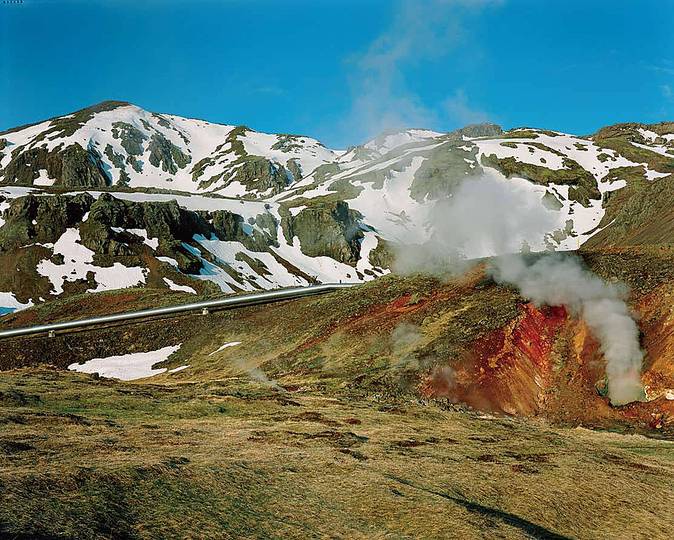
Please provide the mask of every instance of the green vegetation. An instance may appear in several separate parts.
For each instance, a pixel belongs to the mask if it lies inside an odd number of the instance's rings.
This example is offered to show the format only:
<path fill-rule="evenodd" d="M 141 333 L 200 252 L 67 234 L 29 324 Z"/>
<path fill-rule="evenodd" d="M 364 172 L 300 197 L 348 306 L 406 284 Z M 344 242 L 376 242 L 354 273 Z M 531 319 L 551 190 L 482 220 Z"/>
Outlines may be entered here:
<path fill-rule="evenodd" d="M 585 206 L 589 205 L 589 199 L 597 199 L 601 197 L 596 181 L 592 174 L 584 169 L 575 161 L 565 157 L 563 161 L 565 168 L 556 170 L 549 169 L 545 167 L 522 162 L 513 157 L 499 158 L 492 154 L 482 156 L 482 165 L 495 168 L 502 172 L 506 177 L 519 176 L 538 184 L 546 186 L 551 183 L 569 185 L 569 198 L 579 202 Z"/>

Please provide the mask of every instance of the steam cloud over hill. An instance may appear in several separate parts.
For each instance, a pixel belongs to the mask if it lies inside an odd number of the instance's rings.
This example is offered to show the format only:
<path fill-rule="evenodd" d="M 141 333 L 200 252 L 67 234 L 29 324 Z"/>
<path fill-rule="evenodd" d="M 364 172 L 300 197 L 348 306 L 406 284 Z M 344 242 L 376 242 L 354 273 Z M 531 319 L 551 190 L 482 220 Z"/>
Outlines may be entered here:
<path fill-rule="evenodd" d="M 609 398 L 615 406 L 641 399 L 643 395 L 640 373 L 643 355 L 639 342 L 639 330 L 625 301 L 626 290 L 623 286 L 608 284 L 582 267 L 577 257 L 558 253 L 550 253 L 534 259 L 517 253 L 523 245 L 540 249 L 545 246 L 545 239 L 560 225 L 555 214 L 546 208 L 539 195 L 512 182 L 487 175 L 462 182 L 450 198 L 437 203 L 430 215 L 428 228 L 434 232 L 422 245 L 404 246 L 398 250 L 397 269 L 404 272 L 429 272 L 441 275 L 462 270 L 474 263 L 471 259 L 493 253 L 504 255 L 491 260 L 489 270 L 495 281 L 516 287 L 524 297 L 539 305 L 565 306 L 574 314 L 583 318 L 599 341 L 605 358 Z"/>

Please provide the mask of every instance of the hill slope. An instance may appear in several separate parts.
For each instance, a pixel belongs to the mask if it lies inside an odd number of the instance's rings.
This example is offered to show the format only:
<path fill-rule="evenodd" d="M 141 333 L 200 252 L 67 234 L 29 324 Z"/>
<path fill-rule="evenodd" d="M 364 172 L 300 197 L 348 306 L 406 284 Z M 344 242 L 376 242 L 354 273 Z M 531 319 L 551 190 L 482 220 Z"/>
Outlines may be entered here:
<path fill-rule="evenodd" d="M 665 538 L 673 525 L 668 507 L 672 481 L 671 438 L 674 433 L 674 379 L 671 300 L 674 268 L 671 251 L 647 249 L 602 255 L 587 253 L 584 261 L 603 278 L 618 277 L 632 287 L 630 305 L 639 313 L 646 358 L 642 379 L 647 386 L 647 401 L 615 408 L 603 394 L 603 359 L 596 342 L 581 319 L 560 308 L 537 307 L 486 277 L 480 267 L 462 277 L 442 282 L 432 278 L 386 276 L 364 285 L 322 297 L 57 335 L 0 341 L 0 419 L 4 426 L 0 447 L 7 465 L 0 472 L 0 532 L 9 535 L 79 538 L 123 533 L 129 538 L 189 535 L 197 526 L 203 538 L 241 535 L 303 537 L 308 535 L 452 537 L 495 535 L 506 538 L 586 538 L 646 535 Z M 7 326 L 68 319 L 74 312 L 91 315 L 184 300 L 187 295 L 145 288 L 71 296 L 7 316 Z M 116 381 L 74 371 L 130 370 L 130 364 L 141 380 Z M 608 429 L 615 433 L 579 429 L 577 425 Z"/>
<path fill-rule="evenodd" d="M 198 534 L 203 538 L 340 536 L 558 538 L 668 537 L 673 526 L 670 508 L 674 425 L 674 249 L 670 194 L 674 187 L 674 124 L 627 124 L 605 128 L 588 138 L 526 128 L 506 131 L 488 124 L 445 133 L 417 129 L 383 135 L 345 152 L 328 150 L 310 138 L 260 134 L 251 130 L 150 113 L 126 103 L 106 103 L 70 115 L 0 134 L 0 309 L 24 308 L 0 318 L 4 329 L 191 301 L 195 296 L 339 280 L 368 283 L 321 297 L 58 334 L 0 341 L 0 456 L 0 535 L 15 538 L 180 537 Z M 535 304 L 490 277 L 482 260 L 461 276 L 396 276 L 394 255 L 437 234 L 432 216 L 459 188 L 484 176 L 541 198 L 560 225 L 537 248 L 579 251 L 583 264 L 603 280 L 629 286 L 628 305 L 638 315 L 645 399 L 614 408 L 607 397 L 606 358 L 586 322 L 571 310 Z M 500 247 L 470 246 L 469 257 L 495 255 Z M 489 202 L 489 212 L 523 211 Z"/>

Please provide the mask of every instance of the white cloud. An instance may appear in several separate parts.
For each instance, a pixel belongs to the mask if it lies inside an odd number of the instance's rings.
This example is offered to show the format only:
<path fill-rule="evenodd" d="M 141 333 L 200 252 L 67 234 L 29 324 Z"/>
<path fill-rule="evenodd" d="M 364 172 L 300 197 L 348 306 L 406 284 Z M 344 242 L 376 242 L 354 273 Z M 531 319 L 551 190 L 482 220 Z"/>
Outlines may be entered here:
<path fill-rule="evenodd" d="M 468 99 L 463 89 L 458 89 L 453 96 L 447 98 L 443 103 L 443 105 L 449 119 L 454 122 L 462 125 L 486 122 L 489 120 L 489 115 L 483 111 L 475 108 L 469 104 Z"/>
<path fill-rule="evenodd" d="M 390 27 L 376 38 L 364 52 L 350 59 L 353 70 L 350 76 L 352 99 L 351 110 L 341 127 L 348 134 L 350 139 L 359 138 L 363 140 L 378 134 L 387 129 L 410 127 L 433 127 L 446 122 L 462 122 L 466 118 L 479 121 L 485 121 L 488 115 L 469 106 L 464 90 L 455 90 L 444 102 L 428 104 L 411 88 L 406 72 L 409 67 L 444 56 L 456 50 L 463 40 L 465 18 L 484 6 L 501 3 L 495 0 L 435 0 L 409 1 L 400 2 Z"/>

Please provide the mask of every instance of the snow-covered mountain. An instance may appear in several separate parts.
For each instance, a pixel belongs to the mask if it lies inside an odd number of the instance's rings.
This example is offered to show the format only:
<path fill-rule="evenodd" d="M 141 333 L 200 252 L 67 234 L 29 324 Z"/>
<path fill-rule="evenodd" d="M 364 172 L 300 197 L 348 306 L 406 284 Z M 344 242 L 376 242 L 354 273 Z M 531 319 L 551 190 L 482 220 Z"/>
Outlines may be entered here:
<path fill-rule="evenodd" d="M 145 285 L 193 293 L 246 290 L 329 281 L 364 281 L 390 271 L 395 245 L 423 243 L 433 232 L 429 217 L 437 201 L 448 198 L 461 182 L 487 174 L 537 194 L 559 218 L 560 229 L 546 239 L 548 249 L 575 249 L 592 238 L 604 238 L 607 230 L 623 233 L 626 225 L 616 201 L 624 202 L 644 186 L 668 184 L 674 171 L 674 124 L 625 124 L 604 128 L 589 138 L 524 127 L 506 131 L 492 124 L 470 126 L 447 134 L 418 128 L 385 134 L 345 151 L 330 150 L 311 137 L 260 133 L 243 126 L 231 126 L 149 112 L 125 102 L 106 102 L 68 115 L 0 133 L 0 309 L 13 309 L 66 294 Z"/>
<path fill-rule="evenodd" d="M 259 133 L 246 127 L 215 124 L 204 121 L 148 112 L 132 104 L 121 102 L 105 102 L 96 106 L 40 123 L 2 133 L 4 152 L 0 165 L 5 182 L 48 186 L 57 185 L 75 187 L 127 186 L 131 188 L 160 188 L 191 192 L 212 192 L 230 196 L 250 195 L 267 196 L 282 190 L 296 178 L 312 171 L 319 165 L 334 161 L 338 155 L 310 137 Z M 88 173 L 84 178 L 70 174 L 69 164 L 77 165 L 85 155 L 91 163 L 81 163 Z"/>

